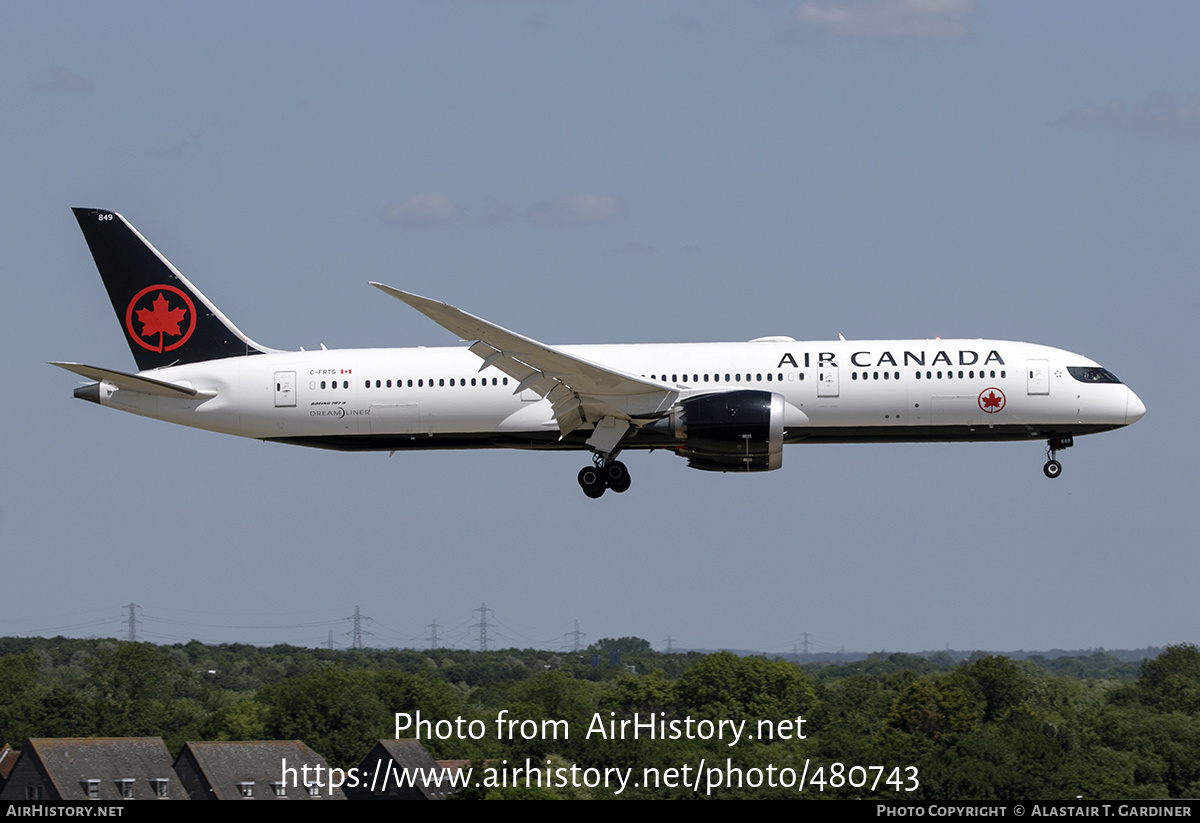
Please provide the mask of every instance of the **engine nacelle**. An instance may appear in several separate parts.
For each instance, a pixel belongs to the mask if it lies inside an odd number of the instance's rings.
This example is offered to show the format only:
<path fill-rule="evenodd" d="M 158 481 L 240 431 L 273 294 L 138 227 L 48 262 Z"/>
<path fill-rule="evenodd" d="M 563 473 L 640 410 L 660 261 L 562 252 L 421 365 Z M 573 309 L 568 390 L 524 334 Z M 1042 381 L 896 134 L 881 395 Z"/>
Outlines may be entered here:
<path fill-rule="evenodd" d="M 770 471 L 782 468 L 785 412 L 786 402 L 781 394 L 752 390 L 736 390 L 690 398 L 673 407 L 668 419 L 671 435 L 682 444 L 676 448 L 677 453 L 687 458 L 689 467 L 709 471 L 736 472 Z"/>

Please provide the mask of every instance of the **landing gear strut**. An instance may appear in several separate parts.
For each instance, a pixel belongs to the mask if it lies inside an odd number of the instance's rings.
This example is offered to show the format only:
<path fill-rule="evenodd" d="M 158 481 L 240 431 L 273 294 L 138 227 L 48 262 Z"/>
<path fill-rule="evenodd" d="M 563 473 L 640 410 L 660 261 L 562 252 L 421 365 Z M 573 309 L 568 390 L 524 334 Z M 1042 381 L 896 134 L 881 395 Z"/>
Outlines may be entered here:
<path fill-rule="evenodd" d="M 1062 471 L 1062 466 L 1060 462 L 1055 459 L 1056 451 L 1069 448 L 1073 446 L 1073 437 L 1068 435 L 1049 438 L 1047 442 L 1046 454 L 1048 459 L 1043 468 L 1043 472 L 1047 478 L 1054 479 L 1060 476 Z"/>
<path fill-rule="evenodd" d="M 608 488 L 619 494 L 627 490 L 631 484 L 631 478 L 627 467 L 621 462 L 612 459 L 613 454 L 605 455 L 597 452 L 593 456 L 593 466 L 587 466 L 580 470 L 577 479 L 585 495 L 593 499 L 601 497 Z"/>

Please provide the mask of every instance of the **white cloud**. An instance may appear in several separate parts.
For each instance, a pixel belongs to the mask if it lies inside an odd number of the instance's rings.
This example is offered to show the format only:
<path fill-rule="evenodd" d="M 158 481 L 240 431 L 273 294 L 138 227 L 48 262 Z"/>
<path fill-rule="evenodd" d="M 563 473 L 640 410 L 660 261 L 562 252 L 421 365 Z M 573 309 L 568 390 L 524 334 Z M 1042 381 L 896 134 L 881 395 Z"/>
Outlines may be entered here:
<path fill-rule="evenodd" d="M 1131 104 L 1123 98 L 1114 98 L 1105 106 L 1088 105 L 1069 112 L 1056 121 L 1060 125 L 1079 128 L 1105 128 L 1152 132 L 1185 137 L 1200 137 L 1200 91 L 1180 101 L 1164 90 L 1151 94 L 1142 101 Z"/>
<path fill-rule="evenodd" d="M 458 210 L 450 199 L 445 194 L 435 191 L 426 191 L 415 195 L 402 203 L 388 206 L 382 210 L 381 217 L 384 221 L 406 228 L 426 228 L 445 224 L 454 220 L 458 215 Z"/>
<path fill-rule="evenodd" d="M 844 0 L 840 2 L 824 1 L 803 3 L 795 12 L 796 18 L 802 22 L 825 27 L 837 34 L 855 37 L 877 38 L 958 39 L 966 36 L 969 32 L 965 17 L 975 11 L 974 0 Z"/>
<path fill-rule="evenodd" d="M 44 93 L 65 93 L 90 94 L 93 90 L 93 84 L 87 79 L 64 68 L 58 68 L 47 71 L 31 82 L 32 88 L 36 91 Z"/>
<path fill-rule="evenodd" d="M 554 227 L 591 225 L 610 222 L 624 216 L 626 209 L 623 200 L 611 196 L 583 193 L 576 193 L 566 197 L 551 201 L 544 201 L 534 206 L 530 213 L 530 221 L 537 225 Z"/>

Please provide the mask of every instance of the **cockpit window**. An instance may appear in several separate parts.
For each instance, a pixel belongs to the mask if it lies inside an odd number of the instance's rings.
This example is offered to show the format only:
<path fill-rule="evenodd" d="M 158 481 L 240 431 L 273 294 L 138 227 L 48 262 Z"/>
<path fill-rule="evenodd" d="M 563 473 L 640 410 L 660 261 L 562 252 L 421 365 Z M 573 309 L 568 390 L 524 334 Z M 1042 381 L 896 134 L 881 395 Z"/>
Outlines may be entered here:
<path fill-rule="evenodd" d="M 1122 382 L 1117 377 L 1107 370 L 1102 367 L 1066 367 L 1072 377 L 1081 382 L 1088 383 L 1110 383 L 1119 384 Z"/>

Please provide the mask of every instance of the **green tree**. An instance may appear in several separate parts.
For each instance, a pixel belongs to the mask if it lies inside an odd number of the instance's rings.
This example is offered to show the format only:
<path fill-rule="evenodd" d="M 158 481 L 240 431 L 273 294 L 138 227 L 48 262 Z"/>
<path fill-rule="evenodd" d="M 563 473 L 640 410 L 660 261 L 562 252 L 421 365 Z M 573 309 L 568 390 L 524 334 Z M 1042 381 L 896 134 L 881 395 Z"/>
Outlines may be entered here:
<path fill-rule="evenodd" d="M 603 638 L 590 646 L 588 652 L 605 653 L 614 650 L 624 653 L 647 653 L 653 651 L 650 642 L 644 639 L 632 636 L 617 638 Z"/>
<path fill-rule="evenodd" d="M 680 713 L 711 719 L 781 720 L 792 719 L 811 710 L 816 704 L 815 690 L 807 676 L 793 664 L 780 661 L 770 661 L 760 657 L 740 657 L 728 652 L 720 652 L 708 656 L 700 663 L 680 676 L 676 686 Z"/>
<path fill-rule="evenodd" d="M 1030 693 L 1032 684 L 1030 679 L 1015 662 L 1005 657 L 987 656 L 970 663 L 959 670 L 961 674 L 971 679 L 978 685 L 985 704 L 983 720 L 988 723 L 997 720 L 1022 703 Z"/>
<path fill-rule="evenodd" d="M 6 741 L 18 743 L 26 738 L 37 735 L 36 721 L 42 710 L 39 682 L 42 659 L 36 652 L 31 651 L 21 654 L 10 654 L 0 659 L 0 704 L 0 744 Z"/>
<path fill-rule="evenodd" d="M 903 689 L 894 703 L 889 718 L 890 724 L 904 732 L 938 740 L 949 734 L 969 731 L 974 728 L 978 720 L 978 713 L 974 710 L 969 694 L 960 685 L 941 679 L 924 676 L 913 682 Z"/>
<path fill-rule="evenodd" d="M 181 745 L 188 729 L 193 728 L 211 707 L 210 702 L 214 696 L 200 679 L 179 666 L 164 649 L 145 643 L 122 643 L 114 647 L 99 649 L 88 666 L 88 694 L 89 734 L 104 736 L 162 736 L 171 747 Z"/>
<path fill-rule="evenodd" d="M 1193 644 L 1169 645 L 1156 659 L 1143 661 L 1142 672 L 1139 684 L 1162 711 L 1200 712 L 1200 650 Z"/>
<path fill-rule="evenodd" d="M 370 673 L 363 671 L 350 671 L 334 666 L 327 666 L 310 674 L 281 681 L 262 688 L 254 699 L 263 706 L 262 721 L 265 735 L 270 739 L 300 739 L 327 758 L 332 766 L 342 767 L 356 765 L 377 739 L 394 735 L 393 716 L 377 695 Z"/>
<path fill-rule="evenodd" d="M 609 684 L 602 692 L 599 699 L 599 707 L 602 712 L 614 711 L 625 718 L 634 714 L 656 714 L 660 712 L 673 710 L 676 699 L 676 691 L 674 685 L 663 676 L 662 672 L 657 671 L 652 674 L 642 676 L 626 674 Z"/>

